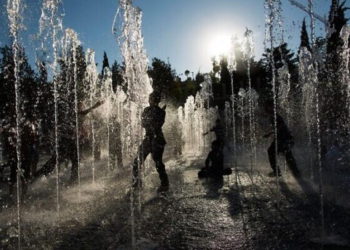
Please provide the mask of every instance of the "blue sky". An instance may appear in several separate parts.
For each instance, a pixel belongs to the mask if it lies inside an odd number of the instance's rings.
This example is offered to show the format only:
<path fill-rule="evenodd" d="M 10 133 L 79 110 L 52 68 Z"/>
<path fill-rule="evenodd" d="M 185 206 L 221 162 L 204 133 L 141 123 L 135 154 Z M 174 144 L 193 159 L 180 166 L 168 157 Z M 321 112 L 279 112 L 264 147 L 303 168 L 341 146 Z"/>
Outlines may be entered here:
<path fill-rule="evenodd" d="M 179 74 L 188 69 L 195 72 L 199 70 L 203 72 L 209 71 L 211 66 L 210 57 L 208 53 L 208 45 L 217 35 L 222 34 L 242 36 L 246 27 L 253 30 L 256 49 L 256 57 L 259 58 L 263 50 L 264 32 L 264 22 L 265 18 L 263 0 L 134 0 L 134 4 L 140 7 L 143 11 L 143 33 L 145 41 L 145 47 L 149 58 L 157 57 L 169 61 Z M 65 17 L 63 25 L 67 28 L 72 28 L 78 33 L 84 47 L 96 50 L 96 61 L 101 65 L 103 51 L 106 51 L 111 62 L 116 59 L 120 61 L 119 49 L 112 33 L 112 23 L 118 4 L 118 0 L 63 0 Z M 292 48 L 298 48 L 301 23 L 306 14 L 290 4 L 288 0 L 282 0 L 283 8 L 284 26 L 286 34 L 285 38 Z M 24 20 L 27 30 L 22 37 L 29 55 L 34 54 L 35 40 L 33 35 L 37 33 L 38 19 L 40 15 L 40 0 L 23 0 L 27 7 L 24 13 Z M 5 10 L 6 0 L 0 0 L 1 7 L 0 26 L 0 45 L 6 43 L 7 38 Z M 328 13 L 331 0 L 315 0 L 315 12 L 323 15 Z M 323 25 L 318 24 L 317 29 L 318 34 L 323 34 Z M 297 0 L 301 3 L 306 4 L 308 0 Z"/>

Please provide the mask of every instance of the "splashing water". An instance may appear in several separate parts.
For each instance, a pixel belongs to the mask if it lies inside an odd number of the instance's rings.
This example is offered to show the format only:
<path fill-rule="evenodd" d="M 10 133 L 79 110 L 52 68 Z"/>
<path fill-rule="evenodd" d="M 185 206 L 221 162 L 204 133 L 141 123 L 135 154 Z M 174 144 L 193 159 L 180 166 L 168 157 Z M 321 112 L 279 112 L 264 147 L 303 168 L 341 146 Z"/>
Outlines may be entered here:
<path fill-rule="evenodd" d="M 245 147 L 245 134 L 246 130 L 245 125 L 246 113 L 249 113 L 249 108 L 247 111 L 247 106 L 248 108 L 250 107 L 246 105 L 247 101 L 247 92 L 245 89 L 241 88 L 240 88 L 238 93 L 237 104 L 237 110 L 239 115 L 241 119 L 241 146 L 243 151 Z"/>
<path fill-rule="evenodd" d="M 323 180 L 323 168 L 321 156 L 321 133 L 320 124 L 321 124 L 320 120 L 319 93 L 319 87 L 316 87 L 315 103 L 316 119 L 317 153 L 317 159 L 319 170 L 319 186 L 320 206 L 321 228 L 321 238 L 324 239 L 325 235 L 325 228 L 324 207 L 324 203 Z M 313 12 L 313 0 L 309 0 L 310 17 L 311 23 L 311 35 L 312 51 L 315 52 L 315 24 Z M 315 69 L 315 74 L 311 75 L 312 79 L 312 83 L 314 86 L 318 86 L 318 63 L 315 56 L 313 56 L 313 66 Z"/>
<path fill-rule="evenodd" d="M 114 26 L 114 30 L 125 62 L 124 85 L 115 87 L 112 83 L 112 73 L 108 68 L 104 69 L 103 79 L 99 79 L 93 50 L 86 51 L 86 73 L 84 77 L 84 84 L 88 89 L 88 97 L 83 105 L 93 106 L 99 98 L 104 100 L 103 112 L 93 112 L 89 115 L 91 132 L 91 162 L 92 182 L 95 183 L 96 153 L 98 145 L 98 122 L 103 128 L 103 133 L 107 131 L 107 153 L 108 169 L 112 169 L 114 165 L 111 156 L 110 140 L 112 140 L 115 120 L 120 127 L 123 161 L 131 162 L 143 137 L 143 130 L 140 122 L 142 109 L 147 105 L 148 96 L 152 91 L 151 81 L 147 74 L 148 62 L 144 48 L 141 30 L 142 12 L 133 5 L 133 0 L 121 0 Z M 43 0 L 42 13 L 40 20 L 40 37 L 42 41 L 38 61 L 47 62 L 51 71 L 49 76 L 52 80 L 55 108 L 54 113 L 56 189 L 56 203 L 57 217 L 60 218 L 60 199 L 63 195 L 60 190 L 59 161 L 61 154 L 59 143 L 61 119 L 59 117 L 60 105 L 65 106 L 60 101 L 73 97 L 73 105 L 64 112 L 66 117 L 74 118 L 75 142 L 78 158 L 78 179 L 80 195 L 80 163 L 80 150 L 79 128 L 83 125 L 79 117 L 80 105 L 84 98 L 80 98 L 77 49 L 80 43 L 77 34 L 68 28 L 63 35 L 62 19 L 59 13 L 60 0 Z M 321 72 L 315 46 L 315 32 L 312 0 L 308 0 L 311 18 L 312 50 L 301 48 L 298 56 L 299 84 L 302 90 L 302 105 L 308 136 L 309 147 L 314 149 L 306 155 L 311 160 L 315 160 L 318 165 L 321 224 L 322 237 L 325 233 L 324 189 L 322 180 L 323 168 L 321 159 L 320 98 L 319 76 Z M 231 77 L 231 100 L 225 102 L 225 121 L 227 136 L 233 138 L 233 157 L 236 161 L 237 131 L 241 130 L 242 145 L 250 143 L 251 161 L 251 172 L 257 163 L 255 117 L 258 95 L 252 87 L 251 73 L 254 45 L 251 32 L 248 29 L 245 35 L 244 59 L 247 64 L 248 88 L 241 88 L 237 96 L 235 92 L 234 74 L 236 70 L 236 62 L 233 55 L 229 57 L 228 64 Z M 189 97 L 183 107 L 178 108 L 178 117 L 181 124 L 184 157 L 199 157 L 205 155 L 209 149 L 211 143 L 215 138 L 213 133 L 203 138 L 203 133 L 208 132 L 214 125 L 219 112 L 216 108 L 211 107 L 213 97 L 212 82 L 207 76 L 196 96 Z M 290 119 L 292 111 L 296 111 L 294 104 L 300 100 L 293 100 L 294 81 L 288 69 L 288 64 L 283 61 L 283 67 L 276 68 L 273 52 L 283 41 L 283 26 L 280 0 L 265 0 L 267 16 L 266 21 L 266 46 L 272 51 L 268 54 L 272 75 L 271 83 L 274 106 L 274 125 L 275 141 L 278 136 L 277 131 L 277 111 L 287 113 L 287 123 Z M 7 9 L 9 20 L 14 61 L 16 110 L 16 124 L 15 129 L 17 140 L 16 150 L 17 162 L 17 210 L 18 248 L 25 244 L 26 223 L 25 213 L 21 214 L 21 210 L 25 211 L 20 199 L 21 181 L 21 132 L 22 118 L 25 114 L 21 109 L 21 77 L 19 73 L 21 64 L 21 48 L 19 40 L 22 21 L 21 12 L 22 0 L 8 0 Z M 340 73 L 341 81 L 346 89 L 348 117 L 350 121 L 349 47 L 350 27 L 344 27 L 340 34 L 343 41 L 342 46 L 337 49 L 341 58 Z M 136 247 L 139 228 L 136 216 L 141 213 L 142 196 L 131 195 L 132 247 Z M 62 74 L 61 64 L 73 71 L 70 76 Z M 236 120 L 237 112 L 240 117 L 241 125 Z M 311 175 L 317 174 L 312 168 Z M 232 136 L 230 132 L 230 124 L 232 128 Z M 144 175 L 146 171 L 138 171 Z M 309 162 L 311 168 L 314 162 Z M 236 41 L 233 47 L 237 48 Z M 249 120 L 249 130 L 247 125 Z M 344 126 L 349 126 L 347 122 Z"/>
<path fill-rule="evenodd" d="M 197 93 L 196 98 L 192 96 L 188 97 L 184 107 L 180 107 L 178 110 L 178 117 L 181 125 L 182 131 L 182 139 L 183 143 L 182 150 L 183 154 L 189 157 L 194 156 L 202 156 L 208 152 L 209 146 L 214 139 L 212 133 L 204 137 L 203 138 L 203 134 L 208 132 L 214 125 L 217 118 L 217 108 L 213 108 L 208 106 L 212 97 L 212 85 L 210 77 L 206 77 L 205 81 L 201 83 L 202 89 Z"/>
<path fill-rule="evenodd" d="M 315 69 L 313 66 L 313 57 L 311 53 L 308 49 L 304 47 L 300 49 L 299 56 L 299 82 L 302 87 L 302 103 L 304 107 L 304 112 L 305 118 L 308 137 L 308 145 L 310 150 L 312 147 L 313 127 L 316 122 L 315 110 L 316 106 L 315 107 L 316 99 L 316 89 L 313 80 L 316 74 Z M 310 172 L 310 176 L 313 180 L 314 177 L 313 168 L 313 157 L 309 157 Z"/>
<path fill-rule="evenodd" d="M 88 85 L 89 87 L 89 91 L 90 107 L 92 107 L 95 103 L 97 91 L 98 75 L 95 60 L 95 53 L 92 49 L 88 49 L 86 53 L 86 62 L 87 64 L 85 76 L 85 81 Z M 90 115 L 91 135 L 91 162 L 92 178 L 92 182 L 95 183 L 95 161 L 96 139 L 95 122 L 94 115 Z"/>
<path fill-rule="evenodd" d="M 254 116 L 255 118 L 254 112 L 255 114 L 254 102 L 253 98 L 254 98 L 252 90 L 251 69 L 251 61 L 253 60 L 254 54 L 254 50 L 253 33 L 251 30 L 247 29 L 244 35 L 245 39 L 244 45 L 243 54 L 247 63 L 247 67 L 248 87 L 248 91 L 249 115 L 249 128 L 250 146 L 251 170 L 251 174 L 253 174 L 253 168 L 256 164 L 257 153 L 256 140 L 255 123 Z"/>
<path fill-rule="evenodd" d="M 286 115 L 287 124 L 289 123 L 291 111 L 290 110 L 292 105 L 289 100 L 291 88 L 291 81 L 291 75 L 288 68 L 288 64 L 285 62 L 283 62 L 283 66 L 277 70 L 278 80 L 279 84 L 278 89 L 278 96 L 277 96 L 279 108 L 280 106 Z"/>
<path fill-rule="evenodd" d="M 107 66 L 104 70 L 103 78 L 102 82 L 103 82 L 103 91 L 102 95 L 104 100 L 105 100 L 105 106 L 104 104 L 105 110 L 104 115 L 106 120 L 107 130 L 107 160 L 108 170 L 110 171 L 112 170 L 111 161 L 111 152 L 110 143 L 111 137 L 110 139 L 111 131 L 111 126 L 114 126 L 111 123 L 113 111 L 114 102 L 114 98 L 112 84 L 112 73 L 111 71 Z"/>
<path fill-rule="evenodd" d="M 7 11 L 9 23 L 9 28 L 11 36 L 13 40 L 12 46 L 13 54 L 14 65 L 15 87 L 15 101 L 16 123 L 15 131 L 16 137 L 16 144 L 17 166 L 17 175 L 16 179 L 17 193 L 17 219 L 18 241 L 18 249 L 21 249 L 21 223 L 20 190 L 20 180 L 22 176 L 21 171 L 21 122 L 22 116 L 20 104 L 21 97 L 20 96 L 20 60 L 19 51 L 20 47 L 19 42 L 19 33 L 22 28 L 22 15 L 21 11 L 23 7 L 21 0 L 7 0 Z"/>
<path fill-rule="evenodd" d="M 125 70 L 123 75 L 127 90 L 127 98 L 124 104 L 123 114 L 125 118 L 123 122 L 124 129 L 123 134 L 125 148 L 124 153 L 124 157 L 126 154 L 131 158 L 135 156 L 142 139 L 143 133 L 140 119 L 142 110 L 147 106 L 149 94 L 153 91 L 147 72 L 148 68 L 148 60 L 144 48 L 143 36 L 141 31 L 142 19 L 142 13 L 140 9 L 134 6 L 131 0 L 119 0 L 119 8 L 116 14 L 113 25 L 113 31 L 116 37 L 121 50 L 121 54 L 124 60 L 125 66 Z M 135 228 L 138 228 L 135 224 L 134 203 L 135 200 L 132 193 L 131 195 L 132 245 L 133 249 L 135 246 L 136 237 Z M 138 164 L 138 168 L 140 169 L 140 164 Z M 140 200 L 138 200 L 140 206 Z"/>
<path fill-rule="evenodd" d="M 237 147 L 236 126 L 236 102 L 234 84 L 234 71 L 236 70 L 237 66 L 236 58 L 235 53 L 236 46 L 238 43 L 237 39 L 233 37 L 231 43 L 231 50 L 228 59 L 228 66 L 230 74 L 231 94 L 231 104 L 232 112 L 231 110 L 232 124 L 232 130 L 233 150 L 233 162 L 234 166 L 237 166 L 236 158 Z"/>
<path fill-rule="evenodd" d="M 113 31 L 117 38 L 125 64 L 124 80 L 127 87 L 127 102 L 124 106 L 124 110 L 129 113 L 127 122 L 125 122 L 126 127 L 125 132 L 127 133 L 128 141 L 126 141 L 128 151 L 127 154 L 132 157 L 136 154 L 137 146 L 142 139 L 137 136 L 140 127 L 141 127 L 139 116 L 143 108 L 147 106 L 148 102 L 148 97 L 152 90 L 151 82 L 147 74 L 148 66 L 148 60 L 144 49 L 142 31 L 141 33 L 142 18 L 142 14 L 141 10 L 133 5 L 131 0 L 121 0 L 113 25 Z"/>
<path fill-rule="evenodd" d="M 323 179 L 323 169 L 321 157 L 321 141 L 320 116 L 319 93 L 319 81 L 318 77 L 319 73 L 319 63 L 317 59 L 317 52 L 315 46 L 315 28 L 313 10 L 313 0 L 308 0 L 309 7 L 309 11 L 311 22 L 311 41 L 312 47 L 311 51 L 304 47 L 300 48 L 299 55 L 299 81 L 302 87 L 302 104 L 304 105 L 304 109 L 308 138 L 308 144 L 310 149 L 312 145 L 312 138 L 315 137 L 316 141 L 317 155 L 316 160 L 318 167 L 319 187 L 321 231 L 321 238 L 324 239 L 325 233 L 324 208 Z M 313 163 L 310 159 L 310 167 L 311 177 L 313 180 Z M 313 136 L 313 130 L 315 130 L 315 136 Z"/>
<path fill-rule="evenodd" d="M 322 143 L 321 140 L 321 131 L 320 126 L 321 122 L 320 122 L 319 87 L 316 90 L 315 100 L 316 110 L 316 133 L 317 139 L 317 159 L 319 170 L 319 186 L 320 206 L 321 228 L 321 238 L 324 239 L 325 237 L 325 228 L 324 207 L 324 202 L 323 179 L 323 168 L 321 156 L 321 147 Z M 312 50 L 315 51 L 315 30 L 313 10 L 313 0 L 308 0 L 309 4 L 311 24 L 311 36 Z M 315 68 L 315 74 L 311 75 L 312 77 L 312 82 L 314 86 L 320 86 L 317 85 L 318 81 L 318 62 L 313 55 L 313 65 Z"/>
<path fill-rule="evenodd" d="M 80 141 L 79 137 L 80 133 L 79 128 L 80 124 L 79 113 L 78 86 L 78 74 L 77 70 L 78 68 L 77 55 L 77 51 L 78 47 L 80 44 L 77 33 L 71 29 L 66 29 L 65 34 L 65 38 L 64 51 L 66 51 L 66 55 L 65 58 L 69 57 L 70 53 L 72 56 L 73 62 L 73 69 L 74 91 L 74 100 L 75 122 L 75 135 L 77 155 L 77 166 L 78 194 L 79 199 L 81 195 L 81 189 L 80 166 Z"/>
<path fill-rule="evenodd" d="M 276 40 L 276 27 L 280 27 L 279 23 L 280 17 L 280 0 L 265 0 L 265 7 L 266 15 L 265 24 L 266 28 L 265 35 L 265 45 L 269 50 L 268 57 L 271 70 L 271 80 L 274 112 L 273 116 L 274 124 L 274 139 L 276 142 L 278 141 L 277 124 L 277 100 L 276 77 L 276 72 L 275 61 L 273 53 Z M 279 207 L 280 199 L 280 191 L 278 181 L 279 177 L 277 173 L 276 176 L 277 198 L 277 204 Z M 275 142 L 275 162 L 278 167 L 278 146 Z"/>
<path fill-rule="evenodd" d="M 62 22 L 62 17 L 59 13 L 60 0 L 44 0 L 42 4 L 41 12 L 41 16 L 39 22 L 40 33 L 41 43 L 41 50 L 43 50 L 44 54 L 47 55 L 50 53 L 46 53 L 46 49 L 52 47 L 52 58 L 46 58 L 50 67 L 51 71 L 51 76 L 53 80 L 54 90 L 54 114 L 55 136 L 55 153 L 56 159 L 55 163 L 56 175 L 56 202 L 57 220 L 59 220 L 60 210 L 60 199 L 59 166 L 59 144 L 58 140 L 59 136 L 58 127 L 58 81 L 57 77 L 59 73 L 59 64 L 58 64 L 60 49 L 61 49 L 62 41 L 61 40 L 63 27 Z"/>
<path fill-rule="evenodd" d="M 347 102 L 348 120 L 348 124 L 350 124 L 350 76 L 349 78 L 350 72 L 349 66 L 350 60 L 350 50 L 349 46 L 350 32 L 350 26 L 344 26 L 341 31 L 340 36 L 343 42 L 343 44 L 341 50 L 341 61 L 340 65 L 341 79 L 343 84 L 346 84 Z M 348 134 L 350 134 L 350 127 L 349 125 L 347 126 Z"/>

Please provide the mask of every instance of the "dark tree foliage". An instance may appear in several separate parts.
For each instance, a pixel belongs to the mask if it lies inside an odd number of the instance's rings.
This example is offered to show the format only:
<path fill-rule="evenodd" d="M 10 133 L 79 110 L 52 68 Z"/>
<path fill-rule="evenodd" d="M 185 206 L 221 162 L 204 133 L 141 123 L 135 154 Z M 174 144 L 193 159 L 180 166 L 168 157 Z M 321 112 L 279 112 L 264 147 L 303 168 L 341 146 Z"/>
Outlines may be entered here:
<path fill-rule="evenodd" d="M 300 52 L 300 48 L 304 47 L 308 49 L 311 53 L 311 48 L 309 40 L 308 32 L 307 31 L 305 18 L 304 18 L 301 31 L 300 45 L 299 50 Z"/>
<path fill-rule="evenodd" d="M 220 71 L 220 63 L 215 59 L 217 58 L 212 58 L 212 72 L 210 72 L 211 77 L 213 85 L 214 84 L 219 82 L 219 80 L 218 75 Z"/>
<path fill-rule="evenodd" d="M 190 71 L 189 70 L 185 70 L 185 72 L 184 73 L 187 79 L 190 77 Z"/>
<path fill-rule="evenodd" d="M 338 129 L 347 124 L 346 91 L 341 79 L 341 66 L 342 68 L 340 48 L 344 45 L 340 35 L 342 28 L 346 25 L 348 20 L 345 16 L 345 13 L 348 8 L 345 7 L 345 1 L 333 0 L 331 6 L 328 19 L 329 23 L 329 33 L 326 42 L 325 74 L 321 75 L 322 85 L 320 89 L 321 105 L 321 124 L 322 134 L 325 135 L 329 134 L 333 130 Z M 332 102 L 332 106 L 328 104 Z"/>
<path fill-rule="evenodd" d="M 218 62 L 217 63 L 214 59 L 213 62 L 213 69 L 212 73 L 213 87 L 214 105 L 219 107 L 219 109 L 223 109 L 225 106 L 225 102 L 229 100 L 230 99 L 231 91 L 231 76 L 228 67 L 228 62 L 226 57 L 221 57 L 220 61 Z"/>
<path fill-rule="evenodd" d="M 348 19 L 345 16 L 345 11 L 349 9 L 345 7 L 344 8 L 345 2 L 339 3 L 339 0 L 333 0 L 332 3 L 329 15 L 329 31 L 330 33 L 327 40 L 327 54 L 326 63 L 328 71 L 331 75 L 332 78 L 336 77 L 335 74 L 338 71 L 339 67 L 340 60 L 338 52 L 338 48 L 343 45 L 342 39 L 340 37 L 340 33 L 342 29 L 347 23 Z"/>
<path fill-rule="evenodd" d="M 13 53 L 12 48 L 6 46 L 0 49 L 1 54 L 0 67 L 0 119 L 2 127 L 15 127 L 16 123 L 16 109 L 15 86 L 15 79 L 14 70 L 15 64 L 13 58 Z M 36 79 L 35 74 L 29 64 L 23 48 L 19 47 L 19 80 L 19 102 L 21 117 L 20 125 L 26 122 L 33 122 L 38 118 L 37 97 L 38 87 L 36 83 Z"/>
<path fill-rule="evenodd" d="M 291 73 L 296 67 L 297 60 L 293 52 L 289 49 L 288 48 L 288 43 L 284 43 L 279 46 L 274 48 L 272 54 L 274 62 L 274 66 L 276 70 L 280 69 L 282 67 L 286 64 L 288 65 L 288 68 Z M 268 57 L 272 50 L 268 49 L 265 51 L 267 52 L 263 54 L 263 59 L 265 63 L 266 67 L 266 68 L 271 69 L 271 66 Z"/>
<path fill-rule="evenodd" d="M 183 82 L 180 77 L 176 75 L 176 72 L 172 68 L 170 64 L 163 61 L 157 58 L 153 58 L 151 67 L 149 68 L 148 73 L 152 80 L 152 86 L 155 91 L 161 92 L 166 101 L 170 102 L 176 106 L 183 105 L 186 101 L 187 97 L 191 95 L 195 96 L 200 88 L 200 84 L 204 81 L 204 76 L 200 73 L 197 74 L 195 80 L 188 76 L 192 73 L 188 70 L 185 71 L 186 78 Z"/>
<path fill-rule="evenodd" d="M 115 92 L 118 86 L 121 86 L 125 88 L 123 88 L 125 91 L 126 86 L 124 86 L 123 72 L 125 71 L 124 67 L 121 65 L 116 61 L 114 61 L 114 62 L 111 69 L 112 73 L 112 81 L 113 91 Z"/>
<path fill-rule="evenodd" d="M 86 72 L 86 67 L 87 67 L 85 58 L 85 54 L 84 50 L 82 46 L 78 46 L 77 49 L 76 53 L 77 69 L 77 78 L 78 84 L 77 82 L 78 88 L 78 99 L 79 101 L 83 101 L 86 97 L 87 96 L 87 92 L 88 86 L 86 86 L 84 81 Z"/>
<path fill-rule="evenodd" d="M 222 86 L 222 95 L 227 98 L 224 98 L 228 100 L 232 93 L 231 88 L 231 76 L 228 67 L 228 61 L 226 57 L 223 57 L 220 62 L 220 83 Z"/>
<path fill-rule="evenodd" d="M 232 94 L 232 87 L 236 96 L 238 94 L 240 87 L 247 90 L 249 86 L 248 81 L 248 62 L 241 51 L 237 48 L 235 52 L 236 64 L 236 69 L 231 73 L 228 65 L 227 58 L 222 57 L 219 62 L 213 59 L 213 68 L 210 74 L 212 81 L 213 85 L 214 105 L 219 107 L 219 109 L 224 109 L 225 101 L 229 101 Z M 250 74 L 252 86 L 255 90 L 261 94 L 265 94 L 266 91 L 271 89 L 269 85 L 267 88 L 266 74 L 265 65 L 261 61 L 257 62 L 252 58 L 250 60 Z M 231 81 L 231 77 L 233 77 L 233 87 Z"/>
<path fill-rule="evenodd" d="M 29 64 L 23 48 L 19 47 L 19 84 L 19 99 L 21 119 L 20 128 L 27 128 L 29 124 L 33 124 L 38 130 L 43 146 L 47 149 L 49 144 L 53 142 L 54 126 L 54 84 L 49 79 L 46 63 L 43 61 L 37 61 L 37 75 L 32 69 Z M 77 47 L 75 51 L 71 51 L 63 57 L 59 58 L 60 73 L 54 79 L 58 87 L 57 91 L 58 97 L 58 118 L 59 138 L 66 136 L 70 137 L 75 136 L 76 117 L 75 102 L 75 84 L 77 84 L 77 89 L 78 111 L 85 107 L 81 105 L 87 97 L 88 86 L 85 86 L 85 81 L 86 65 L 84 52 L 82 47 Z M 11 47 L 6 46 L 0 49 L 0 126 L 7 131 L 16 126 L 15 85 L 13 52 Z M 82 126 L 81 122 L 78 126 Z"/>
<path fill-rule="evenodd" d="M 191 78 L 188 78 L 188 79 L 182 82 L 181 83 L 180 87 L 182 88 L 182 92 L 181 101 L 183 103 L 186 101 L 187 97 L 193 95 L 191 96 L 196 96 L 196 94 L 200 89 L 201 88 L 200 83 L 198 83 Z"/>
<path fill-rule="evenodd" d="M 251 65 L 251 80 L 252 88 L 254 89 L 262 96 L 266 95 L 269 91 L 270 90 L 270 86 L 268 82 L 267 83 L 266 69 L 263 64 L 261 60 L 260 60 L 257 62 L 252 60 Z"/>
<path fill-rule="evenodd" d="M 313 52 L 315 56 L 317 59 L 319 71 L 319 79 L 321 79 L 321 80 L 326 78 L 326 65 L 325 67 L 326 61 L 326 56 L 325 58 L 326 52 L 326 48 L 327 42 L 326 38 L 321 37 L 317 37 L 314 45 Z"/>
<path fill-rule="evenodd" d="M 297 59 L 294 54 L 288 47 L 288 43 L 284 43 L 279 46 L 274 48 L 272 52 L 272 57 L 273 57 L 276 80 L 276 89 L 279 85 L 278 78 L 278 69 L 282 68 L 286 64 L 291 75 L 291 91 L 296 92 L 298 88 L 298 76 Z M 267 49 L 263 56 L 261 61 L 261 65 L 266 71 L 266 79 L 267 83 L 272 83 L 272 66 L 270 57 L 271 55 L 271 50 Z M 273 85 L 269 84 L 267 90 L 266 88 L 264 93 L 272 97 L 272 86 Z"/>
<path fill-rule="evenodd" d="M 235 52 L 236 68 L 234 72 L 233 71 L 233 76 L 234 86 L 233 86 L 235 95 L 236 94 L 238 94 L 240 88 L 242 88 L 246 89 L 248 86 L 247 67 L 248 66 L 246 61 L 242 52 L 239 48 L 239 46 L 235 46 Z"/>
<path fill-rule="evenodd" d="M 204 83 L 205 79 L 204 74 L 203 74 L 199 72 L 198 72 L 195 77 L 195 81 L 197 85 L 200 85 L 203 81 Z"/>
<path fill-rule="evenodd" d="M 75 102 L 77 97 L 78 111 L 82 109 L 82 104 L 83 100 L 87 97 L 88 86 L 85 86 L 84 82 L 84 78 L 86 70 L 86 65 L 84 52 L 82 47 L 80 46 L 76 48 L 75 54 L 72 49 L 63 61 L 63 57 L 59 62 L 60 66 L 60 73 L 57 77 L 58 85 L 58 123 L 60 134 L 64 137 L 71 137 L 75 136 L 76 118 L 76 104 Z M 75 86 L 77 86 L 77 96 L 76 98 L 75 91 Z M 74 55 L 76 56 L 74 59 Z"/>
<path fill-rule="evenodd" d="M 171 85 L 174 81 L 175 75 L 175 71 L 173 70 L 172 69 L 170 64 L 163 61 L 157 58 L 153 58 L 152 60 L 152 64 L 148 71 L 149 76 L 152 78 L 152 86 L 154 90 L 160 93 L 165 97 L 168 97 L 170 94 L 169 90 L 170 90 Z"/>
<path fill-rule="evenodd" d="M 233 72 L 234 92 L 237 95 L 240 88 L 246 89 L 247 91 L 248 87 L 248 62 L 238 44 L 235 48 L 236 70 Z M 264 64 L 262 60 L 256 62 L 253 57 L 250 60 L 250 74 L 252 86 L 259 94 L 265 94 L 266 90 L 270 88 L 267 84 L 266 77 L 266 63 Z"/>
<path fill-rule="evenodd" d="M 41 132 L 40 136 L 43 138 L 42 141 L 48 141 L 47 139 L 50 135 L 51 130 L 55 124 L 53 124 L 54 118 L 54 107 L 53 84 L 50 82 L 48 82 L 48 77 L 47 68 L 45 62 L 38 62 L 37 65 L 38 70 L 38 74 L 36 80 L 38 87 L 38 98 L 37 102 L 38 118 L 38 124 L 41 129 L 40 133 Z"/>
<path fill-rule="evenodd" d="M 104 74 L 104 70 L 107 66 L 107 68 L 110 68 L 109 63 L 109 62 L 106 52 L 104 52 L 103 57 L 102 68 L 101 75 L 103 79 Z"/>
<path fill-rule="evenodd" d="M 272 55 L 276 72 L 276 85 L 278 89 L 278 69 L 286 65 L 291 75 L 291 91 L 295 94 L 300 94 L 300 88 L 298 84 L 298 71 L 297 58 L 289 48 L 287 42 L 271 50 L 267 49 L 260 60 L 256 61 L 252 58 L 247 59 L 239 46 L 235 46 L 236 69 L 230 72 L 227 58 L 212 59 L 212 70 L 208 74 L 212 80 L 214 99 L 212 104 L 223 110 L 226 101 L 231 101 L 232 90 L 236 95 L 241 88 L 248 90 L 248 65 L 250 65 L 250 74 L 252 86 L 262 98 L 272 98 L 272 67 L 270 57 Z M 341 29 L 348 21 L 345 16 L 345 1 L 333 0 L 329 15 L 330 33 L 327 38 L 318 38 L 313 48 L 310 44 L 306 23 L 303 19 L 300 38 L 300 47 L 307 47 L 318 59 L 320 87 L 322 121 L 338 121 L 345 106 L 344 93 L 339 76 L 340 62 L 339 49 L 343 44 L 340 38 Z M 45 61 L 38 64 L 37 76 L 29 66 L 23 49 L 20 49 L 21 66 L 21 110 L 25 115 L 25 119 L 32 120 L 38 120 L 46 135 L 52 130 L 54 109 L 53 98 L 53 83 L 49 82 Z M 89 86 L 84 86 L 84 79 L 86 68 L 85 58 L 83 49 L 80 45 L 76 51 L 72 52 L 59 62 L 60 68 L 60 73 L 56 78 L 58 85 L 60 121 L 68 121 L 74 125 L 75 121 L 75 98 L 74 87 L 77 80 L 79 105 L 86 99 Z M 154 57 L 147 73 L 152 79 L 152 85 L 155 91 L 161 92 L 163 97 L 168 101 L 176 105 L 183 105 L 189 95 L 195 96 L 201 87 L 201 83 L 205 81 L 205 74 L 198 72 L 194 77 L 189 69 L 184 72 L 184 81 L 180 78 L 183 74 L 177 75 L 170 63 Z M 15 123 L 14 94 L 13 58 L 12 49 L 4 46 L 1 50 L 0 67 L 0 118 L 2 122 L 6 120 L 12 127 Z M 120 85 L 126 91 L 127 87 L 123 77 L 125 66 L 115 61 L 111 66 L 113 91 Z M 106 52 L 104 52 L 100 78 L 103 78 L 105 68 L 110 68 L 109 62 Z M 328 124 L 323 127 L 327 128 L 339 126 L 335 122 L 332 126 Z M 76 69 L 74 67 L 74 62 L 78 63 Z M 328 103 L 334 103 L 330 108 Z"/>
<path fill-rule="evenodd" d="M 71 50 L 64 61 L 62 57 L 59 62 L 60 66 L 60 74 L 58 77 L 59 83 L 60 81 L 59 88 L 60 94 L 65 97 L 66 93 L 74 95 L 75 87 L 75 83 L 77 86 L 78 101 L 83 101 L 87 94 L 87 86 L 85 86 L 84 81 L 86 71 L 86 67 L 85 54 L 82 46 L 78 46 L 74 54 Z M 76 56 L 74 59 L 74 55 Z"/>

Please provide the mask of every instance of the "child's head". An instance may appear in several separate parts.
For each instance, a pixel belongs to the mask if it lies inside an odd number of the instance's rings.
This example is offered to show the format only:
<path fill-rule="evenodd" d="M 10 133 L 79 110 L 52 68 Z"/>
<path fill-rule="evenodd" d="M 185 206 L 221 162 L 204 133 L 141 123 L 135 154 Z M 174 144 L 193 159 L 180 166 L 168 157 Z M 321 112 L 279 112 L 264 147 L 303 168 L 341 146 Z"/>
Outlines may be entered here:
<path fill-rule="evenodd" d="M 149 96 L 149 103 L 151 106 L 155 106 L 159 104 L 161 99 L 161 97 L 160 93 L 153 91 L 155 92 L 152 92 Z"/>

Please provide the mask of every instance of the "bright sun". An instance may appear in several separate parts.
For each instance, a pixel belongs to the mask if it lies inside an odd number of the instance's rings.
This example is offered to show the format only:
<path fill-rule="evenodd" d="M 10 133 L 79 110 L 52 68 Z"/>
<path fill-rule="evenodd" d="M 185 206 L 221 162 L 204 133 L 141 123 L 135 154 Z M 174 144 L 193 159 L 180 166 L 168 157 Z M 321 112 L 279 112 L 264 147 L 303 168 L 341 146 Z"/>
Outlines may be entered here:
<path fill-rule="evenodd" d="M 208 48 L 208 52 L 211 57 L 219 56 L 224 55 L 228 55 L 231 49 L 231 36 L 227 34 L 217 34 L 219 35 L 212 36 L 210 40 L 209 38 Z"/>

